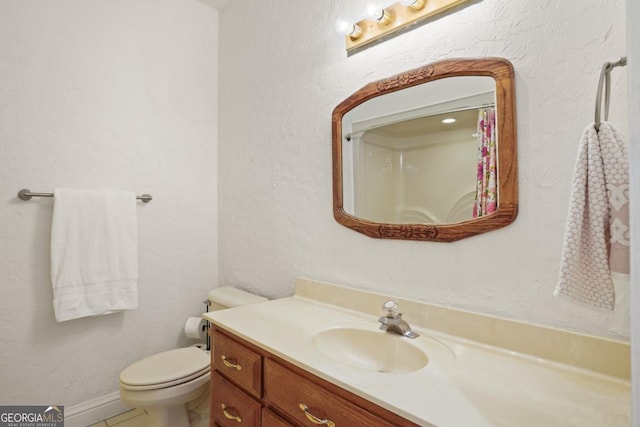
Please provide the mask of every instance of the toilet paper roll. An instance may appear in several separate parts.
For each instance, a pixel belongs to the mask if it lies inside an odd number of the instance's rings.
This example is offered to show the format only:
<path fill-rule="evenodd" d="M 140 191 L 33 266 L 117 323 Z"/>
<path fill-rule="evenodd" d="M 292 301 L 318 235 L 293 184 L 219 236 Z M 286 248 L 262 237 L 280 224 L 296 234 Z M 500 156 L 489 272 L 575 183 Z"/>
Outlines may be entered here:
<path fill-rule="evenodd" d="M 200 317 L 191 317 L 188 318 L 184 327 L 185 335 L 190 338 L 195 339 L 205 339 L 206 335 L 206 320 Z"/>

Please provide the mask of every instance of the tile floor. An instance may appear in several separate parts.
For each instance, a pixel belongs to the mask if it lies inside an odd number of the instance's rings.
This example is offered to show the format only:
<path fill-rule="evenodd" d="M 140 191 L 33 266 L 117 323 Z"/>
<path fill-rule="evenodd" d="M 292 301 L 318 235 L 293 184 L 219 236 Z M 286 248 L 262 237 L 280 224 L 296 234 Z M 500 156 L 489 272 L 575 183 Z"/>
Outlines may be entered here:
<path fill-rule="evenodd" d="M 90 426 L 88 427 L 111 427 L 115 426 L 122 427 L 146 427 L 146 423 L 147 415 L 146 411 L 139 409 L 134 409 L 106 420 Z"/>
<path fill-rule="evenodd" d="M 147 411 L 140 409 L 134 409 L 87 427 L 147 427 Z M 197 401 L 188 406 L 188 410 L 191 427 L 209 427 L 209 399 L 207 394 Z"/>

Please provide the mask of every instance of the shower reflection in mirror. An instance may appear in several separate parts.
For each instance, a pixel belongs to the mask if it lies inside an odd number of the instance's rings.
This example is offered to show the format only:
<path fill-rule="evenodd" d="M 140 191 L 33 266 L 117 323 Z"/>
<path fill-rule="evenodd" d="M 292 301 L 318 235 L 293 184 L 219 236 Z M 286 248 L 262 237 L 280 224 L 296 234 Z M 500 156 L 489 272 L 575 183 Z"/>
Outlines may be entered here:
<path fill-rule="evenodd" d="M 387 94 L 384 98 L 385 109 L 393 105 L 392 114 L 382 114 L 376 98 L 366 102 L 344 115 L 343 122 L 343 190 L 345 211 L 357 217 L 380 223 L 413 224 L 451 224 L 491 214 L 496 208 L 496 156 L 497 132 L 495 106 L 495 81 L 492 77 L 466 76 L 443 79 L 430 84 L 428 93 L 418 93 L 408 98 L 406 91 Z M 437 84 L 441 89 L 433 88 Z"/>

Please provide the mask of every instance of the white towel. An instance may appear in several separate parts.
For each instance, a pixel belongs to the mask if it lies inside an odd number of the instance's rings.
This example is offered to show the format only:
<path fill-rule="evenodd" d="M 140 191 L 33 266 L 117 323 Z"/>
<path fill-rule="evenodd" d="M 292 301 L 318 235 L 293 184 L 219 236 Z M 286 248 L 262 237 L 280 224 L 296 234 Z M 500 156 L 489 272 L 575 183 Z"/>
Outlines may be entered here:
<path fill-rule="evenodd" d="M 136 308 L 138 303 L 137 284 L 138 275 L 136 197 L 134 192 L 110 190 L 98 191 L 59 189 L 54 191 L 54 206 L 51 237 L 51 277 L 53 288 L 53 303 L 56 320 L 60 322 L 81 317 L 107 314 L 113 311 Z"/>
<path fill-rule="evenodd" d="M 574 299 L 597 307 L 613 310 L 615 305 L 615 291 L 610 272 L 628 273 L 629 263 L 628 184 L 628 165 L 627 148 L 621 133 L 608 123 L 602 123 L 598 133 L 593 124 L 588 126 L 583 135 L 574 172 L 569 210 L 562 251 L 559 282 L 554 294 L 564 294 Z"/>

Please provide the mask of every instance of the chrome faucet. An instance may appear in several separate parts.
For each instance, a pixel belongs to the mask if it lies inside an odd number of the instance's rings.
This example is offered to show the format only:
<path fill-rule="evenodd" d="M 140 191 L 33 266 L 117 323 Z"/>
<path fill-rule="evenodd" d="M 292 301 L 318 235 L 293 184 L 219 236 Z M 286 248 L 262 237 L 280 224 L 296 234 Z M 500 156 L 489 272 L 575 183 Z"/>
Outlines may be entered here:
<path fill-rule="evenodd" d="M 383 304 L 382 308 L 386 311 L 386 315 L 379 317 L 378 321 L 381 323 L 380 329 L 389 332 L 393 332 L 412 339 L 420 336 L 416 332 L 412 331 L 410 326 L 406 321 L 402 319 L 402 314 L 397 311 L 398 304 L 393 300 L 388 300 Z"/>

